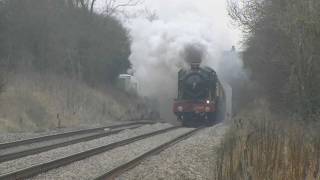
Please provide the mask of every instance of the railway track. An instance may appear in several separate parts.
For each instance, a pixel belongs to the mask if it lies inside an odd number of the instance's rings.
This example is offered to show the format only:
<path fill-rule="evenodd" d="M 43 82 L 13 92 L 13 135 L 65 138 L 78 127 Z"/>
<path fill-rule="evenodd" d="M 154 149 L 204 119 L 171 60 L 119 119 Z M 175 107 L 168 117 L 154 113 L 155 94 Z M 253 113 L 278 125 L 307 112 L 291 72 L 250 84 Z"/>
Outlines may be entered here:
<path fill-rule="evenodd" d="M 93 148 L 87 151 L 82 152 L 48 162 L 43 163 L 31 166 L 26 168 L 0 175 L 0 180 L 4 179 L 6 180 L 10 180 L 25 179 L 45 172 L 53 169 L 61 167 L 86 158 L 105 152 L 109 151 L 118 147 L 120 147 L 141 140 L 154 136 L 172 131 L 176 129 L 180 128 L 180 126 L 175 126 L 173 127 L 167 128 L 153 132 L 145 134 L 124 140 L 96 148 Z"/>
<path fill-rule="evenodd" d="M 190 137 L 199 131 L 203 129 L 204 128 L 197 128 L 181 135 L 178 137 L 166 143 L 160 145 L 148 151 L 132 160 L 115 168 L 96 178 L 94 179 L 97 180 L 105 180 L 114 179 L 123 173 L 133 168 L 141 163 L 142 161 L 151 156 L 157 154 L 174 145 L 181 141 L 182 141 Z"/>
<path fill-rule="evenodd" d="M 175 126 L 145 134 L 134 137 L 113 143 L 95 148 L 90 149 L 73 155 L 43 163 L 34 165 L 23 169 L 21 169 L 3 174 L 0 173 L 0 180 L 5 179 L 24 179 L 32 177 L 50 170 L 65 166 L 77 161 L 83 160 L 83 159 L 92 157 L 92 156 L 106 152 L 138 141 L 162 134 L 165 134 L 178 129 L 182 127 L 179 126 Z M 191 136 L 203 128 L 196 128 L 198 129 L 193 129 L 163 144 L 161 144 L 155 148 L 148 151 L 144 153 L 140 156 L 108 172 L 95 178 L 98 179 L 111 179 L 118 176 L 122 173 L 137 165 L 146 158 L 150 156 L 158 153 Z"/>
<path fill-rule="evenodd" d="M 134 125 L 153 124 L 150 122 L 133 122 L 135 123 L 130 123 L 118 125 L 109 126 L 94 128 L 81 130 L 68 132 L 44 136 L 33 138 L 22 140 L 12 142 L 2 143 L 0 145 L 0 150 L 19 146 L 33 143 L 46 141 L 56 139 L 68 137 L 70 136 L 84 134 L 96 132 L 103 131 L 106 129 L 112 129 L 124 127 Z"/>
<path fill-rule="evenodd" d="M 77 137 L 71 139 L 63 140 L 64 137 L 60 137 L 57 139 L 62 139 L 62 141 L 48 144 L 36 147 L 30 147 L 23 150 L 19 150 L 17 151 L 15 150 L 17 146 L 8 148 L 5 149 L 6 153 L 1 153 L 1 149 L 0 152 L 0 163 L 16 159 L 27 156 L 36 154 L 54 149 L 78 143 L 92 140 L 112 135 L 120 132 L 124 130 L 137 128 L 141 126 L 141 124 L 131 124 L 123 126 L 108 127 L 108 129 L 111 128 L 111 130 L 103 131 L 105 130 L 100 130 L 100 129 L 93 133 L 87 132 L 89 134 L 85 134 L 85 136 L 80 136 L 72 135 Z M 107 128 L 102 128 L 105 129 Z M 24 141 L 19 141 L 22 142 Z M 22 145 L 17 145 L 20 146 Z"/>

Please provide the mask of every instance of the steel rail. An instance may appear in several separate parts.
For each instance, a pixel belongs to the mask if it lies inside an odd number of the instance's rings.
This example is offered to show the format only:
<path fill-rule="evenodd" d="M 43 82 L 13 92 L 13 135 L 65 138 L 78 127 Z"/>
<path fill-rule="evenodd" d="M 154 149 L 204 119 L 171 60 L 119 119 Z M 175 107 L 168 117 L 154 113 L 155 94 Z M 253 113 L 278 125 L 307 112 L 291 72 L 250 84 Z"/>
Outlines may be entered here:
<path fill-rule="evenodd" d="M 51 145 L 47 145 L 40 147 L 32 148 L 24 150 L 18 152 L 14 152 L 1 155 L 0 156 L 0 163 L 16 159 L 27 156 L 36 154 L 54 149 L 61 147 L 63 147 L 78 143 L 92 140 L 116 134 L 124 130 L 130 129 L 134 129 L 140 127 L 142 127 L 137 125 L 132 127 L 129 126 L 129 128 L 118 129 L 113 131 L 101 132 L 91 135 L 79 138 L 52 144 Z"/>
<path fill-rule="evenodd" d="M 180 128 L 182 126 L 174 126 L 176 127 L 172 127 L 160 130 L 142 135 L 124 140 L 107 145 L 92 149 L 66 157 L 48 162 L 32 166 L 27 168 L 4 174 L 0 174 L 0 180 L 14 180 L 25 179 L 53 169 L 61 167 L 80 160 L 99 154 L 116 148 L 122 146 L 138 141 L 144 139 L 161 134 Z"/>
<path fill-rule="evenodd" d="M 132 125 L 145 124 L 151 124 L 154 122 L 132 122 L 134 123 L 129 123 L 117 125 L 103 127 L 99 127 L 95 128 L 87 129 L 82 130 L 74 131 L 63 133 L 56 134 L 43 136 L 34 138 L 26 139 L 12 142 L 2 143 L 0 145 L 0 149 L 12 148 L 13 147 L 29 144 L 39 142 L 45 141 L 62 138 L 71 136 L 95 132 L 102 131 L 107 128 L 111 129 L 128 126 Z"/>
<path fill-rule="evenodd" d="M 94 179 L 97 180 L 105 180 L 114 179 L 125 172 L 135 167 L 141 163 L 142 161 L 151 156 L 157 154 L 174 145 L 192 136 L 199 131 L 205 128 L 201 127 L 188 132 L 178 137 L 151 150 L 126 163 L 113 169 L 110 171 Z"/>

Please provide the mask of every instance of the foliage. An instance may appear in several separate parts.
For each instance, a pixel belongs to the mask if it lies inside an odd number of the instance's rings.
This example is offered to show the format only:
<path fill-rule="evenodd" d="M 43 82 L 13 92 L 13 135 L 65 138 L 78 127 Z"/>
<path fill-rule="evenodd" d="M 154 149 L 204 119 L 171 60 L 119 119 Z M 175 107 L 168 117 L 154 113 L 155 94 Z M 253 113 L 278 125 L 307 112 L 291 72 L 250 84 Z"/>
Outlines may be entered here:
<path fill-rule="evenodd" d="M 288 179 L 292 180 L 311 179 L 320 179 L 319 167 L 320 161 L 319 157 L 320 155 L 320 139 L 318 135 L 319 129 L 319 123 L 310 126 L 305 123 L 294 122 L 285 120 L 282 118 L 271 116 L 268 110 L 260 107 L 260 112 L 250 109 L 249 115 L 241 116 L 237 120 L 233 121 L 231 126 L 224 138 L 221 146 L 218 151 L 217 160 L 215 168 L 215 179 L 220 180 L 228 180 L 232 179 L 241 180 L 255 179 L 264 180 L 272 179 L 273 180 L 279 180 Z"/>
<path fill-rule="evenodd" d="M 243 0 L 239 1 L 229 0 L 229 14 L 242 28 L 248 37 L 246 41 L 246 48 L 244 52 L 244 64 L 251 74 L 252 79 L 260 85 L 259 91 L 262 96 L 268 97 L 273 104 L 274 110 L 287 111 L 299 116 L 304 119 L 311 119 L 319 113 L 320 99 L 320 78 L 319 74 L 320 70 L 320 6 L 320 1 L 316 0 L 309 0 L 305 1 L 295 0 Z"/>
<path fill-rule="evenodd" d="M 319 169 L 320 145 L 319 133 L 320 81 L 320 20 L 320 1 L 316 0 L 229 0 L 229 13 L 236 23 L 241 26 L 247 37 L 246 42 L 246 47 L 243 53 L 243 58 L 245 66 L 250 73 L 256 92 L 255 102 L 249 108 L 248 112 L 242 109 L 243 114 L 239 114 L 236 120 L 231 122 L 231 126 L 224 138 L 218 153 L 218 160 L 216 164 L 216 179 L 259 179 L 263 180 L 272 179 L 278 180 L 287 179 L 297 180 L 302 179 L 320 179 Z M 267 101 L 259 102 L 261 98 L 267 98 Z"/>
<path fill-rule="evenodd" d="M 129 40 L 126 29 L 114 17 L 100 15 L 91 11 L 91 6 L 80 6 L 83 1 L 63 0 L 2 0 L 0 6 L 0 64 L 5 66 L 7 70 L 14 71 L 35 71 L 41 73 L 53 73 L 76 79 L 85 81 L 91 85 L 96 85 L 108 83 L 112 83 L 121 72 L 125 72 L 130 65 L 128 58 L 130 53 L 129 46 Z"/>

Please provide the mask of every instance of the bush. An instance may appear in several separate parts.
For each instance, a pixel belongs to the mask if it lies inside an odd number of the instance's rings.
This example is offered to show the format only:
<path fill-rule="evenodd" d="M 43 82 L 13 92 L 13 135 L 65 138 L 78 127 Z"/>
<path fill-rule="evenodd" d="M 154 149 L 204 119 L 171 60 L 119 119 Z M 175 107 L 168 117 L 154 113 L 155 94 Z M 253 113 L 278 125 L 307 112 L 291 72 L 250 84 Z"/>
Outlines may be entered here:
<path fill-rule="evenodd" d="M 78 6 L 67 3 L 65 0 L 2 0 L 0 6 L 0 40 L 0 64 L 10 68 L 11 71 L 22 71 L 29 70 L 44 73 L 52 73 L 62 75 L 76 79 L 85 81 L 91 85 L 95 85 L 111 83 L 117 78 L 119 74 L 126 71 L 130 65 L 128 58 L 130 51 L 130 44 L 126 29 L 121 24 L 118 20 L 110 16 L 105 16 L 91 12 Z"/>
<path fill-rule="evenodd" d="M 234 121 L 231 126 L 226 135 L 218 152 L 215 173 L 215 179 L 222 180 L 228 180 L 232 179 L 243 180 L 253 179 L 266 180 L 270 179 L 277 180 L 290 179 L 290 180 L 313 179 L 320 179 L 320 139 L 318 135 L 320 127 L 315 125 L 311 127 L 300 121 L 288 121 L 271 116 L 267 109 L 262 108 L 259 112 L 251 112 L 255 115 L 244 116 Z"/>
<path fill-rule="evenodd" d="M 251 0 L 229 0 L 229 13 L 236 23 L 240 24 L 246 34 L 245 47 L 243 58 L 244 64 L 250 73 L 253 81 L 259 85 L 258 89 L 261 95 L 268 98 L 269 102 L 273 104 L 273 111 L 293 113 L 306 121 L 310 121 L 314 115 L 319 113 L 320 97 L 319 85 L 320 79 L 319 73 L 320 69 L 320 38 L 320 25 L 319 21 L 320 13 L 320 1 L 316 0 L 303 1 L 299 0 L 265 0 L 261 1 Z"/>

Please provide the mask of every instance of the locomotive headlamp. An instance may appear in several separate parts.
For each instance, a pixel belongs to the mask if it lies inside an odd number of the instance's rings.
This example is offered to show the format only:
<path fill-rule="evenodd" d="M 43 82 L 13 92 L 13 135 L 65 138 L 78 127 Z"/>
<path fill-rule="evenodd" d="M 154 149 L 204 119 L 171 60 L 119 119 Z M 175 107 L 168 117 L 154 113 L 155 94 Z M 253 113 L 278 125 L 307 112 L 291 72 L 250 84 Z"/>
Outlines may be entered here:
<path fill-rule="evenodd" d="M 209 104 L 210 104 L 210 100 L 206 100 L 206 103 Z"/>

